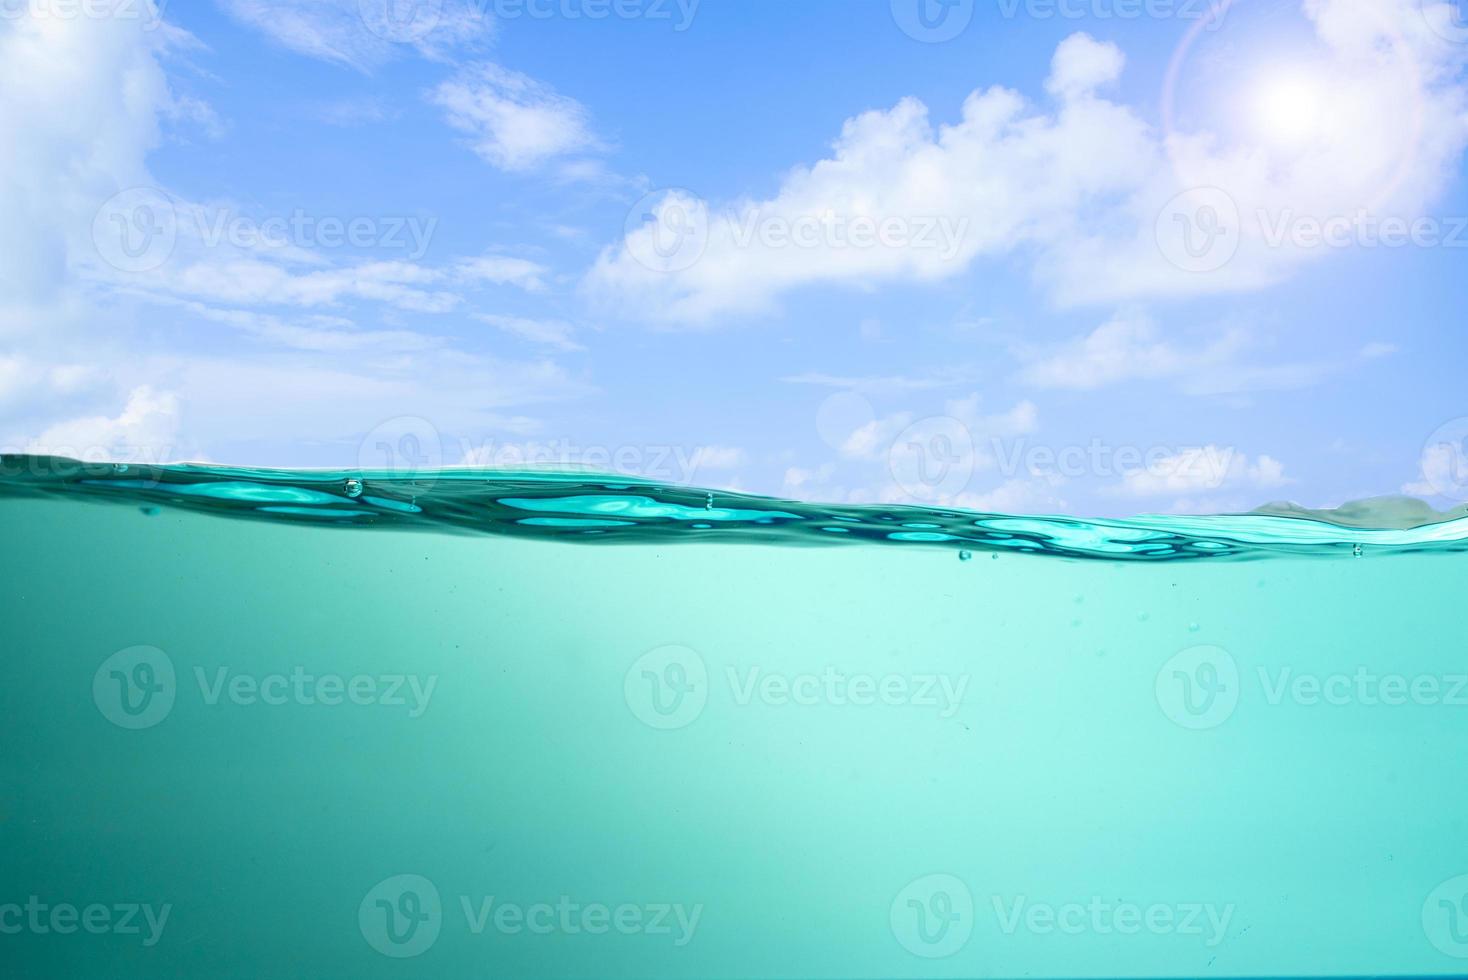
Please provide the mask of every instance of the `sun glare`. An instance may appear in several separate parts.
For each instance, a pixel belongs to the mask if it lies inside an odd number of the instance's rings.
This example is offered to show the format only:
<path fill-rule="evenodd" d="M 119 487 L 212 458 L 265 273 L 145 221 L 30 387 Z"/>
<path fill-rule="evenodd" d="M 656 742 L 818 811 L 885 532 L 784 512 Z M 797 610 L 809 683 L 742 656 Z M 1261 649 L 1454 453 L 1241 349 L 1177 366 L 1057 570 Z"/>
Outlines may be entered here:
<path fill-rule="evenodd" d="M 1318 78 L 1302 71 L 1267 75 L 1255 88 L 1251 109 L 1254 126 L 1259 135 L 1273 143 L 1289 145 L 1304 142 L 1317 132 L 1326 106 L 1324 87 Z"/>

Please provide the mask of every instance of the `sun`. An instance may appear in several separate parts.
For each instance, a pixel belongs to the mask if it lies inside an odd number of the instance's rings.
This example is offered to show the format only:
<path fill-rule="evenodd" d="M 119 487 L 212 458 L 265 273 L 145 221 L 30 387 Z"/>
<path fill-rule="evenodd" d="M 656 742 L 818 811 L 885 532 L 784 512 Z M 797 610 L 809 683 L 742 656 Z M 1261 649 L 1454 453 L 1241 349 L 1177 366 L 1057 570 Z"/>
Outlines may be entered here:
<path fill-rule="evenodd" d="M 1249 109 L 1252 126 L 1258 136 L 1272 144 L 1294 147 L 1307 142 L 1319 132 L 1328 103 L 1325 86 L 1319 76 L 1304 70 L 1274 71 L 1262 77 L 1255 85 Z"/>

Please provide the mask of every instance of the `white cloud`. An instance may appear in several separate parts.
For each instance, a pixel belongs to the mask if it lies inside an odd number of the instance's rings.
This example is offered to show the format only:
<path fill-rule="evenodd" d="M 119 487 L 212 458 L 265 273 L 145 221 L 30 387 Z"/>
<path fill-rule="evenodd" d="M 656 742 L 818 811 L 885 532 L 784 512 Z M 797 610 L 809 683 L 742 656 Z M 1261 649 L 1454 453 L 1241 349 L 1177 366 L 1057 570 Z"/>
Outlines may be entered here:
<path fill-rule="evenodd" d="M 1462 439 L 1454 441 L 1442 440 L 1429 445 L 1423 449 L 1420 459 L 1421 479 L 1404 485 L 1402 493 L 1427 497 L 1441 496 L 1456 500 L 1468 499 L 1468 446 Z"/>
<path fill-rule="evenodd" d="M 471 146 L 480 157 L 499 169 L 514 172 L 530 171 L 560 158 L 597 151 L 601 147 L 591 132 L 587 110 L 578 102 L 525 75 L 488 63 L 465 68 L 458 76 L 439 85 L 429 96 L 431 102 L 444 110 L 450 125 L 471 137 Z M 572 177 L 586 177 L 584 169 L 561 172 Z"/>
<path fill-rule="evenodd" d="M 1086 34 L 1080 33 L 1069 36 L 1058 46 L 1053 60 L 1051 74 L 1046 83 L 1047 91 L 1064 100 L 1073 100 L 1085 97 L 1105 85 L 1115 82 L 1120 76 L 1125 64 L 1125 58 L 1115 45 L 1098 42 Z"/>
<path fill-rule="evenodd" d="M 350 299 L 375 301 L 415 312 L 445 312 L 456 308 L 461 298 L 450 292 L 429 288 L 445 280 L 445 272 L 406 262 L 387 261 L 365 262 L 340 268 L 296 274 L 283 266 L 253 259 L 218 260 L 210 259 L 181 267 L 176 271 L 169 265 L 158 274 L 138 277 L 142 286 L 153 285 L 168 292 L 232 304 L 287 305 L 309 307 L 336 305 Z"/>
<path fill-rule="evenodd" d="M 1020 477 L 1007 479 L 997 486 L 986 491 L 972 492 L 967 491 L 956 495 L 948 503 L 952 506 L 975 511 L 1003 514 L 1061 514 L 1066 512 L 1067 504 L 1059 491 L 1065 480 L 1053 475 L 1037 475 L 1026 478 Z"/>
<path fill-rule="evenodd" d="M 1367 344 L 1353 358 L 1337 356 L 1306 361 L 1268 360 L 1262 356 L 1267 345 L 1252 331 L 1240 326 L 1228 326 L 1192 344 L 1166 338 L 1150 315 L 1132 308 L 1119 313 L 1091 333 L 1048 348 L 1021 349 L 1016 352 L 1027 362 L 1019 374 L 1020 381 L 1040 388 L 1087 390 L 1136 381 L 1164 381 L 1191 395 L 1229 395 L 1262 390 L 1287 390 L 1311 386 L 1357 363 L 1385 356 L 1396 351 L 1390 344 Z"/>
<path fill-rule="evenodd" d="M 1260 455 L 1254 460 L 1232 448 L 1223 448 L 1210 444 L 1151 460 L 1148 465 L 1125 474 L 1120 484 L 1109 488 L 1112 494 L 1135 497 L 1153 497 L 1167 495 L 1189 495 L 1229 489 L 1268 489 L 1280 487 L 1292 482 L 1284 476 L 1283 464 L 1267 455 Z"/>
<path fill-rule="evenodd" d="M 164 23 L 150 30 L 146 20 L 122 16 L 122 5 L 116 18 L 76 17 L 0 19 L 0 133 L 7 134 L 0 141 L 0 309 L 63 304 L 77 257 L 92 253 L 91 226 L 100 205 L 123 188 L 151 184 L 144 158 L 160 137 L 160 119 L 182 112 L 160 62 L 172 52 L 196 44 L 189 35 Z M 33 310 L 0 319 L 24 322 L 36 319 Z"/>
<path fill-rule="evenodd" d="M 974 393 L 964 398 L 946 400 L 942 414 L 924 417 L 907 410 L 871 419 L 849 433 L 839 446 L 840 453 L 847 458 L 871 461 L 886 461 L 904 449 L 898 445 L 899 437 L 914 426 L 930 422 L 943 424 L 934 429 L 949 443 L 955 465 L 984 468 L 994 465 L 995 459 L 981 444 L 986 439 L 1005 439 L 1034 432 L 1038 426 L 1038 409 L 1031 401 L 1022 401 L 1005 411 L 984 416 L 979 410 L 980 395 Z"/>
<path fill-rule="evenodd" d="M 970 384 L 976 380 L 978 372 L 970 367 L 946 366 L 924 376 L 893 375 L 889 376 L 856 376 L 836 375 L 815 371 L 783 377 L 779 380 L 786 383 L 843 389 L 871 394 L 885 392 L 939 389 Z"/>
<path fill-rule="evenodd" d="M 492 314 L 475 314 L 475 318 L 489 325 L 533 343 L 550 348 L 571 352 L 584 351 L 584 347 L 572 338 L 576 328 L 571 324 L 562 320 L 542 319 Z"/>
<path fill-rule="evenodd" d="M 398 4 L 398 0 L 221 0 L 223 7 L 238 20 L 262 32 L 273 41 L 296 53 L 366 72 L 376 68 L 404 50 L 413 50 L 429 59 L 441 59 L 458 46 L 472 46 L 489 38 L 494 23 L 473 0 L 447 0 L 434 4 Z"/>
<path fill-rule="evenodd" d="M 497 286 L 539 293 L 548 289 L 549 269 L 528 259 L 499 254 L 472 256 L 439 264 L 366 258 L 294 241 L 279 249 L 208 240 L 191 204 L 174 195 L 177 239 L 146 239 L 169 246 L 158 267 L 130 273 L 111 266 L 93 225 L 117 192 L 140 187 L 162 199 L 146 161 L 168 124 L 209 125 L 208 112 L 171 91 L 166 64 L 177 52 L 198 50 L 197 41 L 167 24 L 89 17 L 39 18 L 0 19 L 0 131 L 16 138 L 0 139 L 0 328 L 8 350 L 0 359 L 0 446 L 116 458 L 153 459 L 228 455 L 233 462 L 355 465 L 362 433 L 381 420 L 403 415 L 429 419 L 447 442 L 533 424 L 520 409 L 583 396 L 591 387 L 547 358 L 501 359 L 458 348 L 450 338 L 395 325 L 466 306 L 477 292 Z M 206 210 L 229 218 L 246 212 L 230 204 Z M 25 353 L 9 352 L 18 338 Z"/>
<path fill-rule="evenodd" d="M 1244 340 L 1237 334 L 1230 334 L 1205 347 L 1191 350 L 1180 349 L 1175 343 L 1161 338 L 1154 322 L 1143 314 L 1133 311 L 1118 315 L 1088 335 L 1072 340 L 1045 354 L 1027 366 L 1022 373 L 1022 380 L 1037 387 L 1088 390 L 1131 380 L 1165 378 L 1230 362 L 1242 349 Z"/>
<path fill-rule="evenodd" d="M 145 385 L 133 389 L 120 413 L 113 417 L 102 415 L 72 419 L 52 425 L 25 446 L 24 452 L 39 455 L 54 455 L 89 461 L 117 461 L 159 463 L 181 459 L 178 440 L 180 419 L 179 399 L 174 393 L 157 391 Z"/>
<path fill-rule="evenodd" d="M 488 255 L 461 261 L 456 270 L 462 278 L 497 284 L 510 284 L 534 293 L 544 292 L 546 288 L 545 278 L 549 270 L 541 264 L 521 258 L 498 255 Z"/>
<path fill-rule="evenodd" d="M 1125 62 L 1119 49 L 1078 34 L 1059 45 L 1046 86 L 1053 103 L 1036 108 L 1011 89 L 995 87 L 970 94 L 956 123 L 935 126 L 925 106 L 912 98 L 847 120 L 827 159 L 792 170 L 773 197 L 710 206 L 674 192 L 650 208 L 650 220 L 601 253 L 585 280 L 589 294 L 626 315 L 679 324 L 767 311 L 788 291 L 818 283 L 865 289 L 890 281 L 931 282 L 958 276 L 980 258 L 1018 254 L 1031 261 L 1034 278 L 1056 302 L 1069 305 L 1259 289 L 1289 276 L 1300 264 L 1339 250 L 1311 245 L 1299 232 L 1313 220 L 1370 216 L 1418 217 L 1439 193 L 1468 138 L 1464 88 L 1458 77 L 1468 46 L 1450 44 L 1429 30 L 1413 0 L 1313 0 L 1305 5 L 1318 41 L 1307 55 L 1328 103 L 1304 122 L 1316 128 L 1307 148 L 1272 144 L 1267 136 L 1216 123 L 1213 130 L 1160 134 L 1133 108 L 1099 95 Z M 863 242 L 822 231 L 801 242 L 761 236 L 761 230 L 833 217 L 852 227 L 857 220 L 910 231 Z M 959 231 L 951 249 L 917 233 L 942 224 Z M 1241 78 L 1220 76 L 1214 87 L 1238 100 Z M 1206 270 L 1184 248 L 1214 245 L 1222 252 L 1201 252 Z M 1221 215 L 1218 236 L 1204 237 L 1213 215 Z M 673 239 L 675 263 L 662 263 Z"/>
<path fill-rule="evenodd" d="M 23 355 L 0 355 L 0 406 L 11 410 L 24 404 L 40 400 L 62 399 L 85 391 L 94 386 L 105 376 L 97 366 L 75 363 L 48 364 Z"/>

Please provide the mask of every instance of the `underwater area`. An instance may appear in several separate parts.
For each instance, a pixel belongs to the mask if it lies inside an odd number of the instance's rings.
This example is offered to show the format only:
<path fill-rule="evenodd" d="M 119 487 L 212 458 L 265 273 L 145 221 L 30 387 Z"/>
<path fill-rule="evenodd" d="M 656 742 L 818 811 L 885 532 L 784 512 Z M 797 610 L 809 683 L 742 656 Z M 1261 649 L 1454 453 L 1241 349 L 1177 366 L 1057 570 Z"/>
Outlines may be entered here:
<path fill-rule="evenodd" d="M 4 456 L 0 485 L 6 680 L 0 687 L 0 862 L 9 977 L 513 977 L 1449 976 L 1468 958 L 1468 670 L 1458 642 L 1468 519 L 1373 510 L 1100 521 L 798 503 L 594 475 L 445 470 L 414 475 L 83 464 L 50 457 Z"/>

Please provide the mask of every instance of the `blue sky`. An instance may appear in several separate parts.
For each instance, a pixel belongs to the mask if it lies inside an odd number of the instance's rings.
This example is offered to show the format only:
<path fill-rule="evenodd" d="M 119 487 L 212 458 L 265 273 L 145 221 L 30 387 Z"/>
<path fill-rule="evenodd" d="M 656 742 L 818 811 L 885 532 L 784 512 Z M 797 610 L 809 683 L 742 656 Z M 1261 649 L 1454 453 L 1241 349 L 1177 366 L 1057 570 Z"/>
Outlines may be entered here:
<path fill-rule="evenodd" d="M 271 466 L 590 465 L 702 485 L 829 501 L 877 501 L 1095 515 L 1236 510 L 1287 497 L 1315 507 L 1403 491 L 1446 505 L 1468 499 L 1463 387 L 1468 209 L 1462 158 L 1468 138 L 1468 11 L 1433 0 L 461 0 L 0 0 L 0 285 L 0 447 L 137 461 L 192 459 Z"/>

